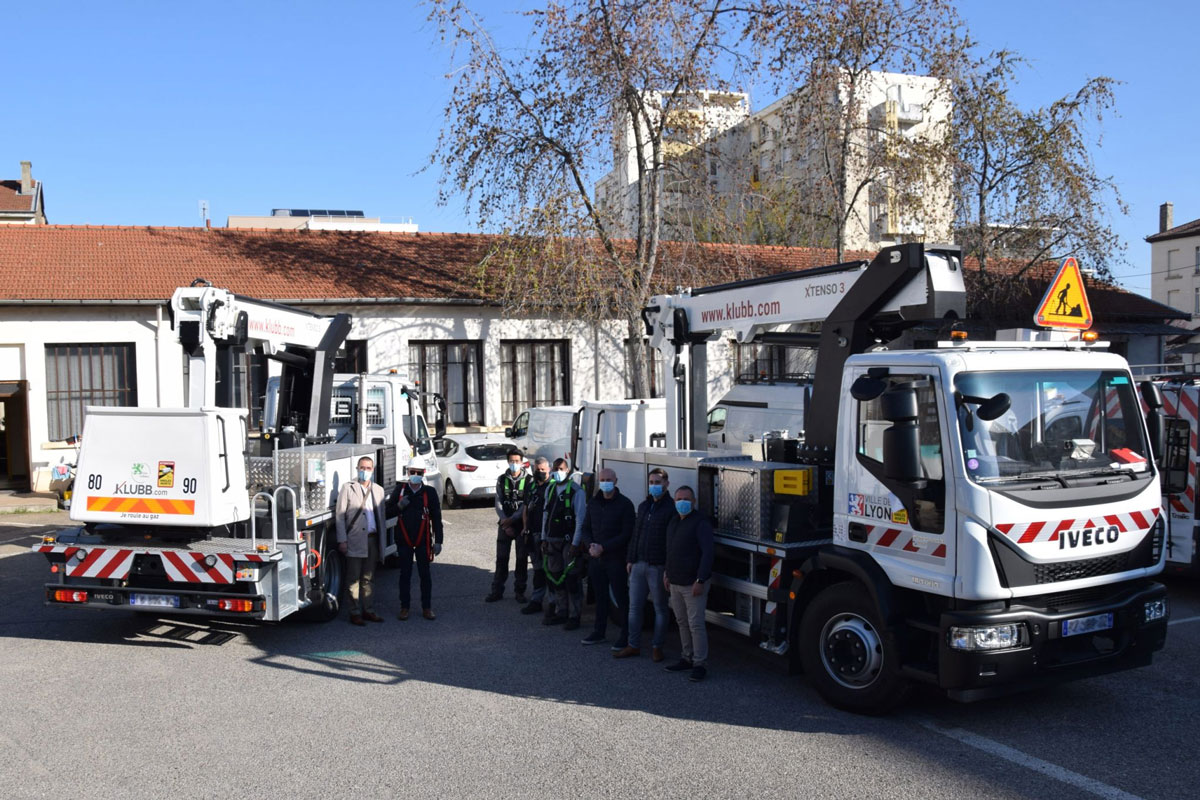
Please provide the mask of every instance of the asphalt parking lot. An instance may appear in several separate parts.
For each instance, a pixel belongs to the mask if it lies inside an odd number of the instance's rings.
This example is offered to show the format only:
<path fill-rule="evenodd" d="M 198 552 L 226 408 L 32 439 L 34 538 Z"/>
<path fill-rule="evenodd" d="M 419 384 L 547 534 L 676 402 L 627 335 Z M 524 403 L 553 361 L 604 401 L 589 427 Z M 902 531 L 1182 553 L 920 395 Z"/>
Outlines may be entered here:
<path fill-rule="evenodd" d="M 567 633 L 518 614 L 510 591 L 503 603 L 483 604 L 490 582 L 494 530 L 490 506 L 446 512 L 446 550 L 434 568 L 434 620 L 396 621 L 395 570 L 377 575 L 383 624 L 360 629 L 345 622 L 260 624 L 177 622 L 233 634 L 220 644 L 190 644 L 155 635 L 159 620 L 130 613 L 43 607 L 41 586 L 49 577 L 45 560 L 27 550 L 39 535 L 65 522 L 64 514 L 0 516 L 0 788 L 4 798 L 379 797 L 660 797 L 1019 798 L 1195 798 L 1200 790 L 1200 765 L 1183 751 L 1200 738 L 1200 583 L 1171 579 L 1172 619 L 1168 644 L 1152 667 L 967 706 L 925 693 L 888 718 L 864 718 L 832 710 L 775 658 L 722 631 L 714 631 L 710 681 L 694 685 L 643 658 L 616 662 L 607 647 L 581 647 L 579 633 Z M 677 652 L 677 637 L 671 632 L 667 657 Z"/>

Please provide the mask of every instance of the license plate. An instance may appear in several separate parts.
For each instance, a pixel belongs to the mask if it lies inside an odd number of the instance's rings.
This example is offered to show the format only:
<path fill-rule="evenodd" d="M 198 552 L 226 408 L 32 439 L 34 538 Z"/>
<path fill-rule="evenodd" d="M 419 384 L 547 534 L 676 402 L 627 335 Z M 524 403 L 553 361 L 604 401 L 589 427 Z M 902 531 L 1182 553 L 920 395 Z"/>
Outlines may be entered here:
<path fill-rule="evenodd" d="M 1114 613 L 1105 613 L 1091 616 L 1067 620 L 1061 622 L 1061 636 L 1066 637 L 1110 629 L 1113 627 Z"/>
<path fill-rule="evenodd" d="M 157 607 L 167 607 L 178 608 L 180 604 L 178 596 L 170 596 L 134 593 L 129 596 L 130 605 Z"/>

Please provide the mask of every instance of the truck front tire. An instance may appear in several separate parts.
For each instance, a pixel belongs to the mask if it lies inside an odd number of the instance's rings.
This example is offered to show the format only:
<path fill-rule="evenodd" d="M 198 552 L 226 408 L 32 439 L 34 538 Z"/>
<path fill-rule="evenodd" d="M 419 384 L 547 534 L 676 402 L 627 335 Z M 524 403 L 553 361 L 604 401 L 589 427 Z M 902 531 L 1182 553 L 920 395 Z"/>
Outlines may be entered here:
<path fill-rule="evenodd" d="M 854 582 L 841 582 L 819 592 L 805 611 L 801 624 L 799 643 L 804 670 L 810 682 L 827 703 L 838 708 L 863 714 L 883 714 L 889 712 L 906 698 L 911 687 L 900 671 L 898 651 L 893 635 L 881 624 L 878 612 L 864 587 Z"/>

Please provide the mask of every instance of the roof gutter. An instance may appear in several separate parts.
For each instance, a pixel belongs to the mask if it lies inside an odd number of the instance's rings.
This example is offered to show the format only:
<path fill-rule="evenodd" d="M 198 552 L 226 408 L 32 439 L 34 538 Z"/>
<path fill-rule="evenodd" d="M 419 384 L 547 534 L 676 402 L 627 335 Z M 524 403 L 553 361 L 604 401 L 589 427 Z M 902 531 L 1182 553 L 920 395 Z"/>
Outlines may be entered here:
<path fill-rule="evenodd" d="M 287 305 L 399 305 L 472 306 L 500 306 L 499 302 L 472 299 L 425 298 L 279 298 L 272 301 Z M 148 306 L 165 305 L 169 303 L 170 299 L 82 299 L 44 298 L 42 299 L 0 299 L 0 306 L 100 306 L 104 307 L 127 306 Z"/>

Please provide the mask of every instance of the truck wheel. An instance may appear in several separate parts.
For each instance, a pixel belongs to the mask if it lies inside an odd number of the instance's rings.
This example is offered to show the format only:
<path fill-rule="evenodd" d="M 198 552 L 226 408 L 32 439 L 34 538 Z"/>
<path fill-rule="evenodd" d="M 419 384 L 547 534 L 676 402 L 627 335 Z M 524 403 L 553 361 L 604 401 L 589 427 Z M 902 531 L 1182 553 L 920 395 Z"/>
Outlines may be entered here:
<path fill-rule="evenodd" d="M 321 622 L 330 621 L 338 616 L 339 608 L 339 599 L 344 585 L 345 565 L 344 558 L 337 548 L 336 537 L 332 535 L 332 531 L 326 530 L 321 537 L 321 563 L 313 590 L 314 602 L 306 611 L 306 617 L 312 621 Z"/>
<path fill-rule="evenodd" d="M 851 581 L 832 585 L 816 596 L 804 614 L 800 632 L 801 661 L 810 682 L 830 705 L 849 711 L 868 714 L 885 714 L 906 698 L 911 686 L 901 674 L 897 647 L 892 634 L 882 626 L 876 609 L 862 586 Z"/>
<path fill-rule="evenodd" d="M 444 506 L 449 509 L 456 509 L 461 507 L 461 501 L 450 479 L 445 480 L 443 496 L 444 500 Z"/>

